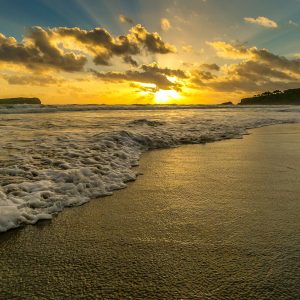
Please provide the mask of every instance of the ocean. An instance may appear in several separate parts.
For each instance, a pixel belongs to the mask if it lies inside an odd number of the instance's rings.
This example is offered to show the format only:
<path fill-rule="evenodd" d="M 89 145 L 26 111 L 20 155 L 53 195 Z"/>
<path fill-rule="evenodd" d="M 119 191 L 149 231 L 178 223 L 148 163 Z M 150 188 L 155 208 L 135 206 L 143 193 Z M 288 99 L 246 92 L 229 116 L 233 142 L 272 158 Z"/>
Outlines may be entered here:
<path fill-rule="evenodd" d="M 201 144 L 220 141 L 225 139 L 242 138 L 251 129 L 269 125 L 300 122 L 300 107 L 292 106 L 249 107 L 239 106 L 232 107 L 218 106 L 214 107 L 204 106 L 189 107 L 173 106 L 152 107 L 148 106 L 82 106 L 75 105 L 63 106 L 36 106 L 25 105 L 14 107 L 5 107 L 0 109 L 0 233 L 27 224 L 34 224 L 39 220 L 50 219 L 67 207 L 78 206 L 97 198 L 110 195 L 116 190 L 124 188 L 139 175 L 133 167 L 138 165 L 141 154 L 152 149 L 176 147 L 185 144 Z"/>

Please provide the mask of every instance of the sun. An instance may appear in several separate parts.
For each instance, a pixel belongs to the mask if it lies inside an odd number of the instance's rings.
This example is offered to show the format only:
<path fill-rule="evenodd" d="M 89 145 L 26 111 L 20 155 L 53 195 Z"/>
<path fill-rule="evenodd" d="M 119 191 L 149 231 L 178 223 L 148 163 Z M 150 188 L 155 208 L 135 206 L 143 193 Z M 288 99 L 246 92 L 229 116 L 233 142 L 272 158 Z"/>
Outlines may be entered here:
<path fill-rule="evenodd" d="M 180 94 L 177 91 L 173 90 L 160 90 L 155 93 L 155 103 L 158 104 L 166 104 L 171 102 L 180 98 Z"/>

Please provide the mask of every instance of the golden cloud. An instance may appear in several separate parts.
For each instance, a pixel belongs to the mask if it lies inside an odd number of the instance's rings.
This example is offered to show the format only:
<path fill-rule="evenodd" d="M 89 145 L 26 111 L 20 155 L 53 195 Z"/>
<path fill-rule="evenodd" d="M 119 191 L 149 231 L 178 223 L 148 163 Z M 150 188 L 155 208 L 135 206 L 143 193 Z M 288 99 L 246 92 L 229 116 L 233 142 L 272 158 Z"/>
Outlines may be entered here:
<path fill-rule="evenodd" d="M 175 47 L 163 41 L 157 32 L 150 33 L 146 28 L 141 25 L 136 25 L 130 29 L 128 34 L 114 37 L 105 28 L 96 28 L 92 30 L 84 30 L 77 27 L 72 28 L 62 27 L 52 28 L 32 27 L 28 29 L 22 42 L 18 42 L 14 37 L 7 37 L 0 33 L 0 62 L 25 65 L 28 69 L 42 70 L 51 68 L 68 72 L 75 72 L 82 71 L 88 60 L 87 55 L 92 55 L 95 65 L 111 65 L 110 59 L 116 56 L 122 57 L 124 62 L 136 66 L 137 64 L 132 56 L 141 55 L 145 52 L 149 54 L 167 54 L 177 52 Z"/>
<path fill-rule="evenodd" d="M 164 19 L 161 19 L 161 29 L 164 31 L 169 31 L 171 29 L 171 25 L 170 21 L 166 18 L 162 18 Z"/>
<path fill-rule="evenodd" d="M 256 24 L 264 27 L 271 28 L 278 28 L 278 24 L 274 21 L 266 17 L 260 16 L 256 18 L 246 17 L 244 18 L 245 22 L 253 24 Z"/>

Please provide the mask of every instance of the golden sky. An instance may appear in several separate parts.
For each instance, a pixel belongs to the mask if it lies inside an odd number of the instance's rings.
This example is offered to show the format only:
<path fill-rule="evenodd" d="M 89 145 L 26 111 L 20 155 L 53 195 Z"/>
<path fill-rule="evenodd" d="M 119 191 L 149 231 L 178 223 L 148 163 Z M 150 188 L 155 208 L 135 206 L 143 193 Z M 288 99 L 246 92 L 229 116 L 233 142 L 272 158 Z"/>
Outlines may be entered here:
<path fill-rule="evenodd" d="M 96 104 L 211 104 L 229 101 L 237 102 L 244 97 L 268 90 L 295 88 L 300 87 L 300 47 L 295 39 L 299 36 L 299 1 L 289 0 L 289 8 L 282 6 L 282 2 L 266 0 L 263 6 L 260 1 L 253 0 L 251 8 L 246 1 L 229 0 L 227 4 L 228 12 L 220 0 L 184 1 L 153 1 L 147 4 L 143 1 L 117 1 L 110 5 L 107 1 L 93 1 L 69 0 L 68 6 L 60 1 L 41 0 L 19 1 L 13 0 L 2 4 L 0 15 L 0 84 L 0 97 L 38 97 L 46 104 Z"/>

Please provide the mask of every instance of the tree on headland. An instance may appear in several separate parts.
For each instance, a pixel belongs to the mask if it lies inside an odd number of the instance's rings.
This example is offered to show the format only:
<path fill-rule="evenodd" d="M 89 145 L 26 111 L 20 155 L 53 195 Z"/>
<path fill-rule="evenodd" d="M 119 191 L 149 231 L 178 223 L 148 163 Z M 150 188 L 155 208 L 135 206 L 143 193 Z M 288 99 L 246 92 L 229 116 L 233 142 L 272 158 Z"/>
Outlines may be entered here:
<path fill-rule="evenodd" d="M 274 92 L 267 91 L 249 98 L 245 98 L 241 100 L 240 105 L 300 105 L 300 89 L 291 89 L 283 91 L 277 90 L 272 91 Z"/>

